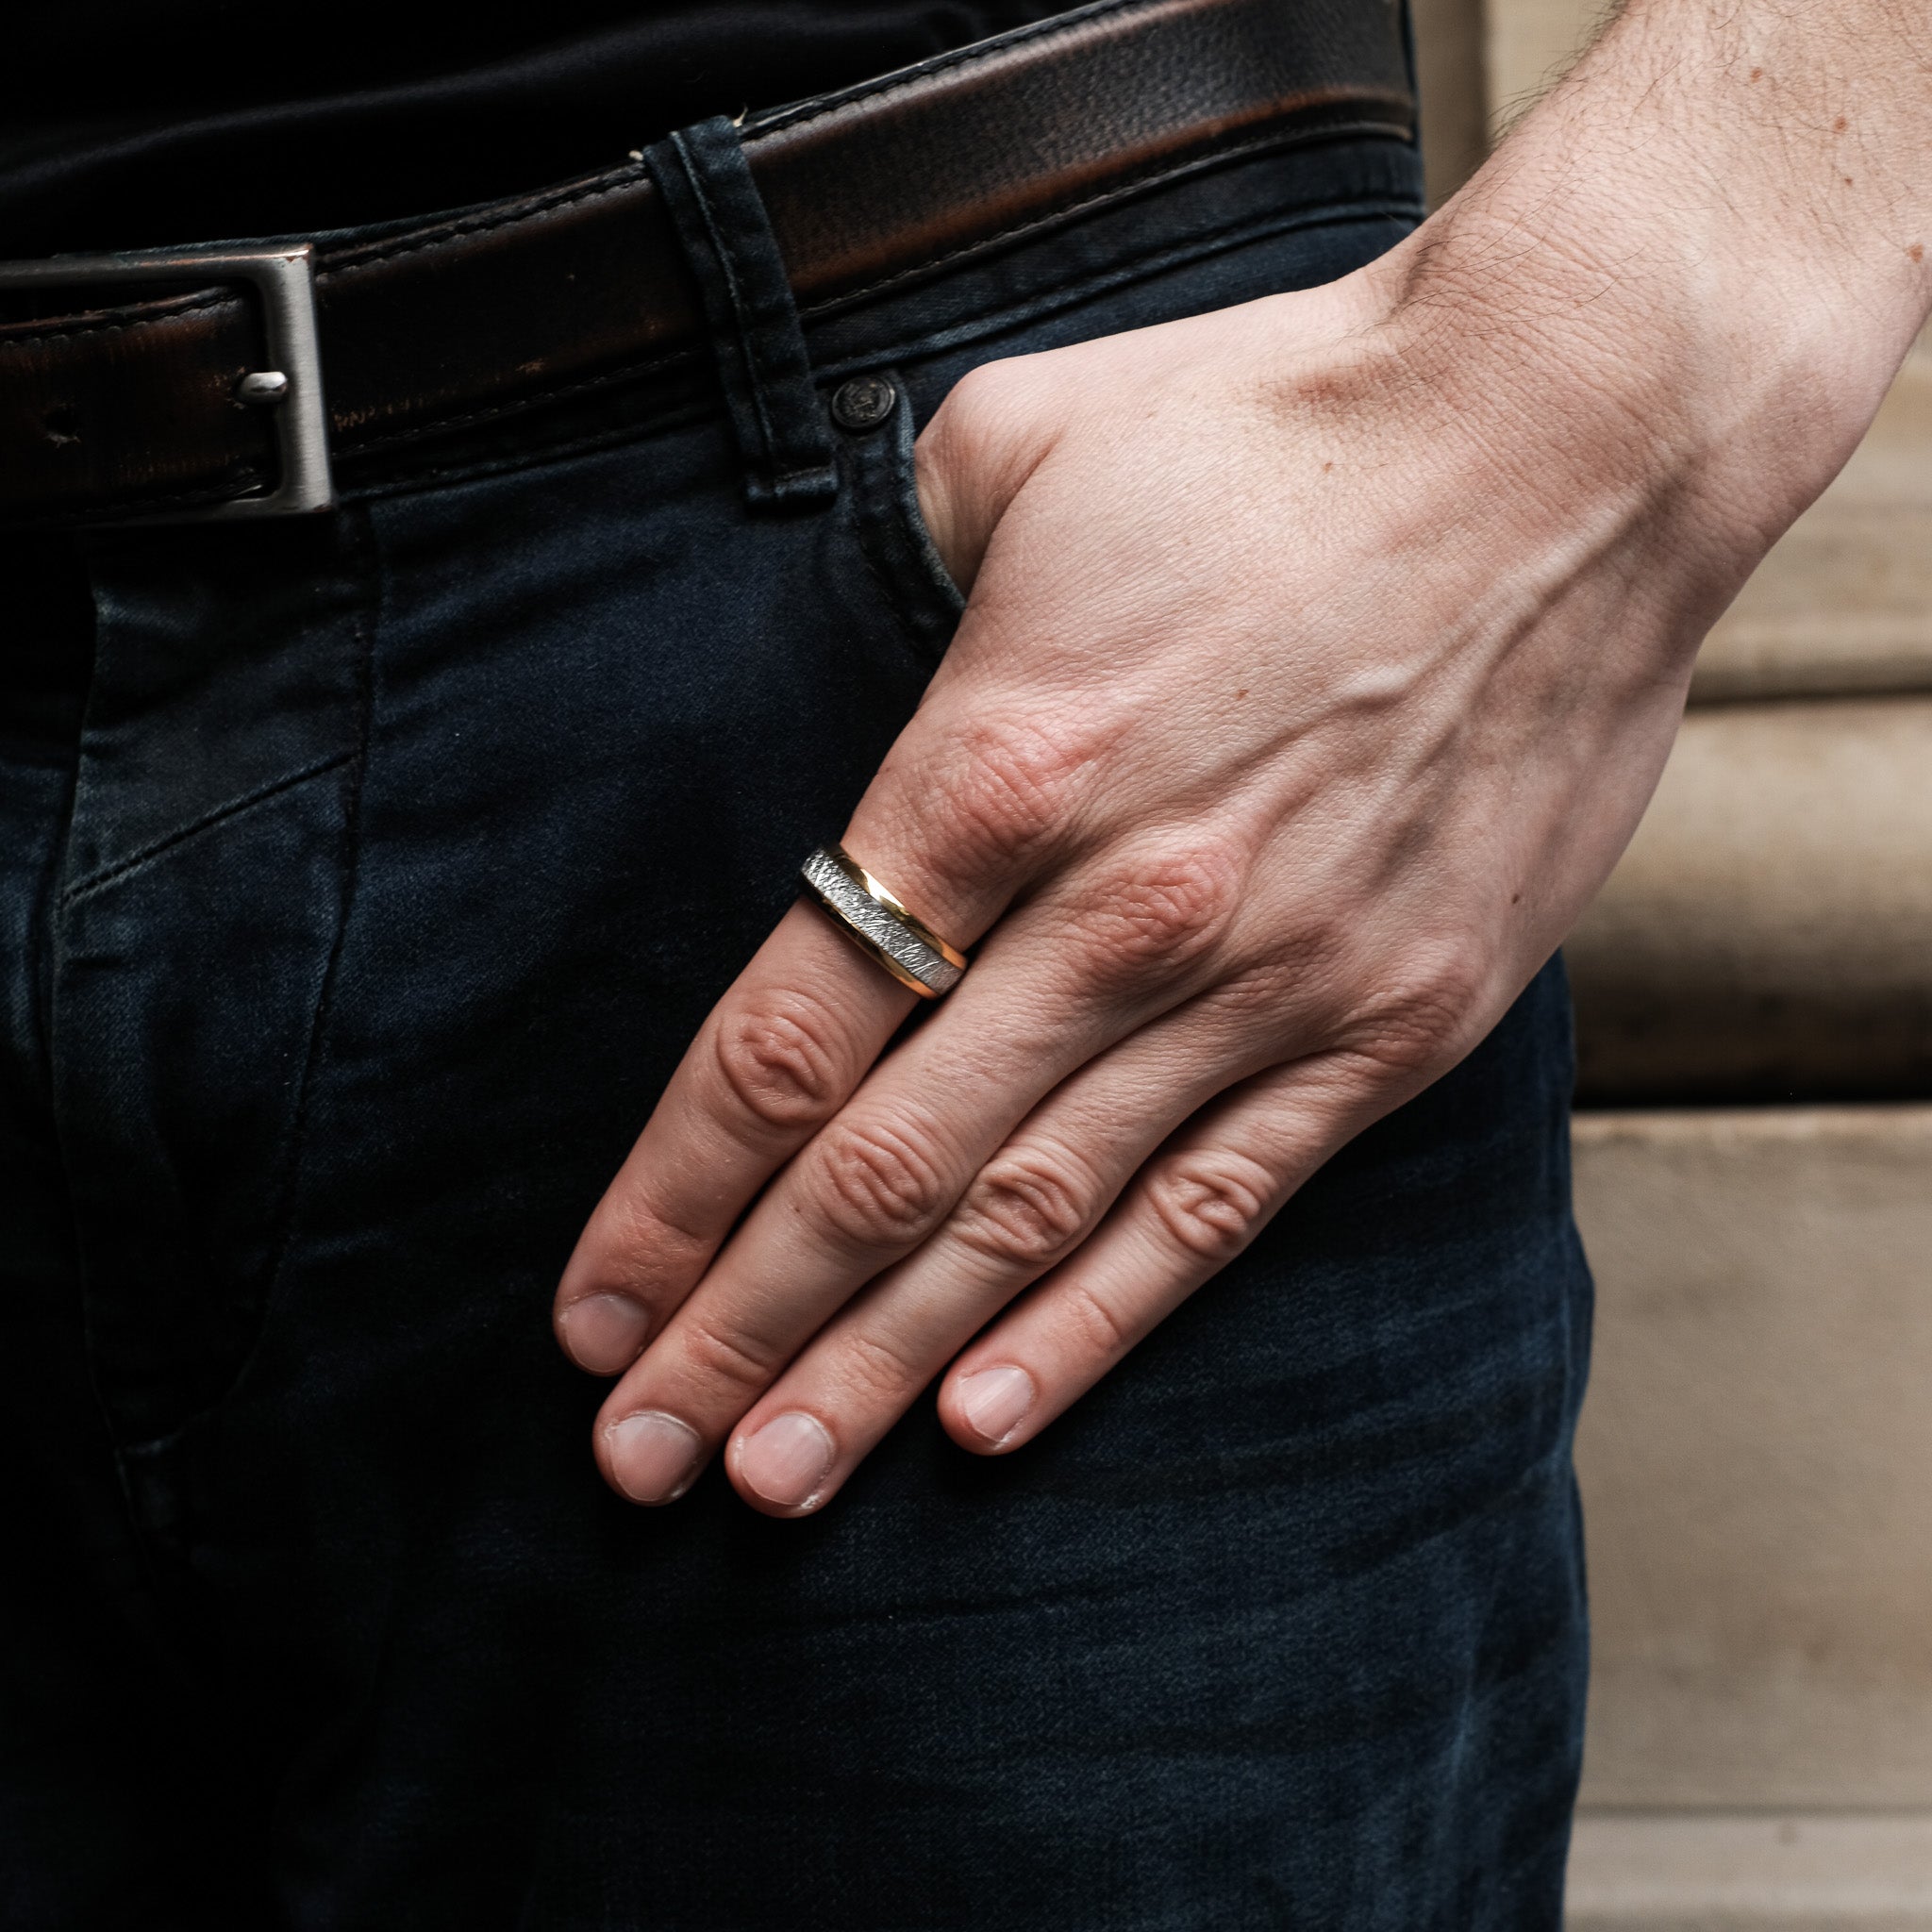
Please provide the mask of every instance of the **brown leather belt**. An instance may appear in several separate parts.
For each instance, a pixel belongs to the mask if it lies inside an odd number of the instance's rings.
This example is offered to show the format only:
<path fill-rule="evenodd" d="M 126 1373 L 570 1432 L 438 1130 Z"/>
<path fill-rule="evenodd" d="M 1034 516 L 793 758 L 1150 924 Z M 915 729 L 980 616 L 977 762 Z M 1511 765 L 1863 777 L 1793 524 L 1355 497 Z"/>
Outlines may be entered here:
<path fill-rule="evenodd" d="M 85 522 L 317 509 L 333 500 L 332 470 L 363 455 L 636 376 L 699 339 L 698 308 L 655 187 L 634 158 L 620 168 L 541 192 L 359 242 L 80 258 L 0 266 L 0 299 L 31 300 L 35 319 L 0 324 L 0 522 Z M 750 118 L 742 143 L 803 311 L 823 310 L 1176 175 L 1270 146 L 1367 132 L 1412 138 L 1414 106 L 1395 0 L 1108 0 L 845 91 Z"/>

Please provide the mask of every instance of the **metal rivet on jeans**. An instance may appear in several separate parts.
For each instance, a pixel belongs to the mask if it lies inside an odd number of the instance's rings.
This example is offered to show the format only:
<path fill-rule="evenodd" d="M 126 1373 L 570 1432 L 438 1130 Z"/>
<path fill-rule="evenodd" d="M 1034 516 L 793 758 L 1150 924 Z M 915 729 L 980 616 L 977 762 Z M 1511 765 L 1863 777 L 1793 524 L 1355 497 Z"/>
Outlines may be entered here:
<path fill-rule="evenodd" d="M 897 400 L 896 386 L 888 378 L 875 375 L 855 376 L 841 384 L 831 398 L 831 412 L 835 421 L 846 430 L 860 431 L 875 428 L 891 415 Z"/>

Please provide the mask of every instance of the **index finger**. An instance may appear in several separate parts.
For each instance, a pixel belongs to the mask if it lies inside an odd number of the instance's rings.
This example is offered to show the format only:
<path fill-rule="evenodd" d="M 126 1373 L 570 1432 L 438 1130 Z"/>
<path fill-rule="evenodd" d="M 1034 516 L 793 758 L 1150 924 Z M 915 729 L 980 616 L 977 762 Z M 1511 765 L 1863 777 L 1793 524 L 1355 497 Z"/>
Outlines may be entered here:
<path fill-rule="evenodd" d="M 789 910 L 707 1020 L 677 1067 L 638 1141 L 586 1225 L 560 1281 L 554 1314 L 558 1340 L 579 1367 L 612 1374 L 626 1366 L 697 1280 L 738 1219 L 770 1176 L 842 1105 L 918 1000 L 841 937 L 832 923 L 803 902 Z"/>

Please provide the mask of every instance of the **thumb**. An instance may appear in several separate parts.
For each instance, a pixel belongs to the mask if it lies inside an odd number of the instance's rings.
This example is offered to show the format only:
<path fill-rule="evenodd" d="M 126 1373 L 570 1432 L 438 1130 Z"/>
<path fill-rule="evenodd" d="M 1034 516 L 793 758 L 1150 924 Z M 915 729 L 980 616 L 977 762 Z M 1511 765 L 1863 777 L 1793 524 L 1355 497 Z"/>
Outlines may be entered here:
<path fill-rule="evenodd" d="M 1039 406 L 1038 385 L 1028 366 L 1046 358 L 1031 357 L 983 365 L 973 371 L 951 391 L 915 443 L 915 481 L 920 509 L 935 549 L 962 593 L 969 596 L 999 522 L 1054 441 L 1054 433 Z"/>

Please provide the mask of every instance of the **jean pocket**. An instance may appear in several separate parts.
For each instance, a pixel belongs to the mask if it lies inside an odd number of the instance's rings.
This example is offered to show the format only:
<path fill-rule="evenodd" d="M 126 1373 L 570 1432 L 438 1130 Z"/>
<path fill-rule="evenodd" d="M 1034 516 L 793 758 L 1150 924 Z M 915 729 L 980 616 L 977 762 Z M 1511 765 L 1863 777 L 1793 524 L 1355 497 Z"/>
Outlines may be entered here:
<path fill-rule="evenodd" d="M 914 430 L 911 403 L 905 382 L 890 369 L 850 378 L 831 393 L 830 409 L 841 442 L 840 456 L 851 531 L 867 570 L 909 645 L 930 662 L 938 662 L 956 630 L 965 601 L 932 542 L 918 500 L 913 455 Z"/>

